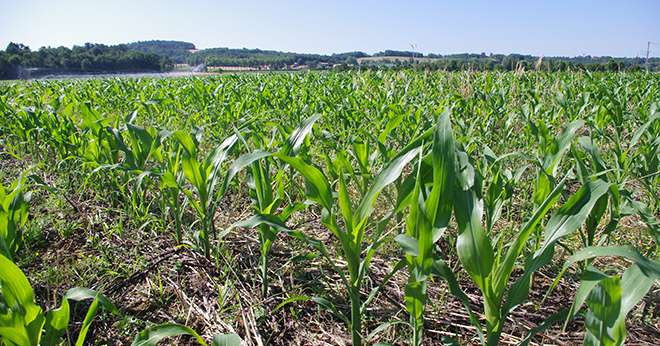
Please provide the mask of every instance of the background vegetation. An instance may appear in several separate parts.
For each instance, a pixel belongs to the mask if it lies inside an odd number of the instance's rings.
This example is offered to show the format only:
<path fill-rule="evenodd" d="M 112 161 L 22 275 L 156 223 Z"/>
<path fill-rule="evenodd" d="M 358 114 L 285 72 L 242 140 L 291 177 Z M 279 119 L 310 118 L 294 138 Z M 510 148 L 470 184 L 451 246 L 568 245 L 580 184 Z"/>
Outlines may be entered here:
<path fill-rule="evenodd" d="M 36 51 L 32 51 L 29 47 L 20 44 L 10 43 L 4 51 L 0 52 L 0 79 L 16 79 L 24 68 L 37 68 L 49 70 L 56 72 L 67 72 L 71 73 L 82 72 L 111 72 L 152 71 L 166 71 L 172 69 L 173 61 L 167 56 L 131 49 L 126 45 L 109 46 L 101 44 L 92 44 L 88 43 L 83 46 L 75 46 L 71 49 L 65 47 L 51 48 L 43 47 Z"/>
<path fill-rule="evenodd" d="M 218 66 L 235 66 L 278 70 L 302 67 L 309 69 L 391 69 L 414 68 L 422 70 L 472 71 L 512 71 L 517 69 L 553 71 L 638 71 L 644 69 L 656 71 L 660 68 L 660 58 L 652 58 L 647 62 L 641 58 L 595 57 L 588 56 L 574 57 L 539 57 L 517 54 L 452 54 L 448 55 L 430 54 L 425 55 L 420 52 L 387 50 L 370 55 L 363 52 L 349 52 L 329 55 L 297 53 L 255 49 L 212 48 L 197 50 L 193 43 L 177 41 L 151 40 L 113 46 L 88 43 L 82 46 L 50 48 L 44 47 L 34 51 L 21 44 L 10 43 L 4 51 L 0 52 L 0 79 L 10 79 L 17 78 L 21 70 L 27 68 L 49 69 L 54 72 L 110 72 L 133 71 L 167 71 L 172 69 L 174 64 L 180 64 Z"/>

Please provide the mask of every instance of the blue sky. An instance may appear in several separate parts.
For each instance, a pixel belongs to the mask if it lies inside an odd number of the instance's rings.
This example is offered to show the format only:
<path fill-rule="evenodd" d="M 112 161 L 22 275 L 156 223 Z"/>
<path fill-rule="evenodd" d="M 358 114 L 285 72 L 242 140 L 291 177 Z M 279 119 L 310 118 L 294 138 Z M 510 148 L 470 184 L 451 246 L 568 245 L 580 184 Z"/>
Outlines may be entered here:
<path fill-rule="evenodd" d="M 370 0 L 354 1 L 266 1 L 244 0 L 225 1 L 87 0 L 52 1 L 40 0 L 0 0 L 0 47 L 4 48 L 11 41 L 24 43 L 35 49 L 41 46 L 70 46 L 87 42 L 97 42 L 110 44 L 152 39 L 167 39 L 191 41 L 201 48 L 217 47 L 256 48 L 315 53 L 328 53 L 361 50 L 371 53 L 386 49 L 407 50 L 415 43 L 418 51 L 444 54 L 465 52 L 522 53 L 550 56 L 554 55 L 641 56 L 645 54 L 647 41 L 658 42 L 651 46 L 652 56 L 660 56 L 660 0 L 638 0 L 470 1 L 374 1 Z"/>

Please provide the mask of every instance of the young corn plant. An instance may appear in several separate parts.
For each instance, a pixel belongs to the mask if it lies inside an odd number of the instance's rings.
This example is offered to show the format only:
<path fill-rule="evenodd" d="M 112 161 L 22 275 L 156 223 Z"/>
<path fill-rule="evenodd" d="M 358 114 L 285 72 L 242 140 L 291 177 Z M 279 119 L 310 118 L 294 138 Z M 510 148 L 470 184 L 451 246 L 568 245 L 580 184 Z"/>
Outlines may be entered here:
<path fill-rule="evenodd" d="M 600 129 L 597 125 L 593 125 L 593 134 L 591 139 L 585 139 L 586 143 L 593 142 L 599 138 L 605 138 L 608 142 L 613 144 L 613 148 L 603 153 L 598 151 L 599 169 L 606 172 L 609 180 L 624 188 L 631 182 L 638 182 L 643 186 L 650 202 L 649 207 L 652 211 L 658 209 L 657 203 L 658 187 L 660 183 L 660 173 L 658 169 L 660 162 L 660 113 L 657 109 L 658 105 L 653 105 L 645 121 L 631 133 L 625 139 L 624 134 L 612 134 L 605 129 Z M 595 143 L 590 147 L 596 147 Z M 590 154 L 594 150 L 589 150 Z"/>
<path fill-rule="evenodd" d="M 590 260 L 597 257 L 612 256 L 624 258 L 634 263 L 621 274 L 607 274 L 590 265 L 581 273 L 581 281 L 573 303 L 566 317 L 564 329 L 574 318 L 586 304 L 584 345 L 623 345 L 627 335 L 625 323 L 626 316 L 647 293 L 660 278 L 660 262 L 645 257 L 632 247 L 625 246 L 613 247 L 587 247 L 573 254 L 564 265 L 564 271 L 574 263 Z"/>
<path fill-rule="evenodd" d="M 138 112 L 134 112 L 125 119 L 126 124 L 116 128 L 112 128 L 108 130 L 111 134 L 110 147 L 122 153 L 122 161 L 114 165 L 106 165 L 105 168 L 117 169 L 123 172 L 121 189 L 129 196 L 127 205 L 135 216 L 146 216 L 149 212 L 150 204 L 146 202 L 145 196 L 148 189 L 145 183 L 145 178 L 151 176 L 154 169 L 153 162 L 159 162 L 163 160 L 163 150 L 162 143 L 164 135 L 169 133 L 159 131 L 155 128 L 138 126 L 133 123 Z"/>
<path fill-rule="evenodd" d="M 472 209 L 471 213 L 463 213 L 455 209 L 460 232 L 457 241 L 459 259 L 483 294 L 486 319 L 487 345 L 498 345 L 503 325 L 502 323 L 511 311 L 527 299 L 532 275 L 551 260 L 555 245 L 564 237 L 572 234 L 584 224 L 597 201 L 608 191 L 608 185 L 602 181 L 595 181 L 583 186 L 573 195 L 551 216 L 544 228 L 544 241 L 541 246 L 525 265 L 523 275 L 509 288 L 509 281 L 516 261 L 521 253 L 533 227 L 537 225 L 556 201 L 563 186 L 562 182 L 555 188 L 524 225 L 509 248 L 503 253 L 504 257 L 495 257 L 491 246 L 479 225 L 480 215 Z M 475 203 L 477 199 L 464 192 L 465 199 L 457 199 L 459 204 Z"/>
<path fill-rule="evenodd" d="M 484 177 L 486 188 L 483 198 L 486 221 L 486 232 L 492 235 L 495 223 L 502 217 L 502 212 L 505 205 L 513 196 L 514 189 L 520 181 L 522 176 L 529 166 L 527 165 L 520 167 L 513 172 L 504 167 L 504 161 L 508 158 L 514 155 L 514 153 L 498 156 L 487 146 L 484 147 L 484 158 L 482 161 L 482 165 L 474 168 L 479 169 L 479 175 Z"/>
<path fill-rule="evenodd" d="M 229 170 L 224 189 L 237 172 L 250 166 L 248 184 L 254 209 L 254 216 L 237 223 L 233 227 L 257 228 L 259 234 L 260 250 L 259 270 L 262 281 L 261 292 L 263 297 L 266 297 L 269 285 L 268 274 L 268 263 L 270 251 L 279 231 L 289 231 L 285 224 L 294 212 L 305 208 L 304 204 L 291 202 L 285 191 L 286 185 L 290 180 L 286 175 L 286 165 L 280 167 L 281 161 L 275 160 L 270 152 L 262 150 L 269 149 L 269 143 L 264 142 L 269 138 L 253 130 L 252 138 L 256 145 L 261 148 L 241 156 L 235 160 Z M 314 115 L 301 123 L 288 137 L 278 152 L 283 155 L 292 156 L 297 155 L 308 134 L 312 131 L 313 124 L 319 119 L 321 115 Z M 246 141 L 244 146 L 249 147 Z M 282 205 L 288 201 L 290 203 Z"/>
<path fill-rule="evenodd" d="M 535 135 L 539 143 L 539 154 L 538 163 L 540 170 L 535 182 L 533 200 L 536 206 L 540 205 L 546 198 L 552 190 L 556 183 L 561 162 L 563 158 L 569 150 L 578 129 L 583 126 L 584 121 L 575 121 L 567 125 L 565 129 L 556 137 L 551 134 L 546 124 L 542 121 L 537 123 L 529 121 L 531 132 Z"/>
<path fill-rule="evenodd" d="M 574 154 L 578 166 L 578 176 L 586 183 L 599 178 L 610 179 L 608 192 L 601 197 L 593 208 L 581 233 L 584 248 L 576 252 L 565 262 L 564 267 L 553 283 L 548 293 L 556 286 L 568 268 L 575 263 L 580 263 L 582 269 L 580 286 L 576 294 L 574 302 L 566 317 L 564 328 L 575 318 L 582 306 L 586 304 L 584 345 L 622 345 L 626 338 L 625 317 L 660 278 L 660 263 L 655 259 L 649 259 L 640 254 L 638 250 L 629 246 L 602 246 L 611 242 L 611 235 L 616 231 L 620 219 L 627 215 L 637 214 L 645 221 L 656 242 L 655 247 L 649 251 L 651 256 L 656 256 L 658 233 L 658 220 L 650 214 L 644 204 L 631 198 L 631 194 L 622 183 L 617 182 L 618 174 L 606 169 L 601 152 L 589 138 L 583 136 L 579 142 L 588 155 Z M 592 259 L 603 256 L 624 258 L 634 264 L 622 273 L 605 273 L 594 267 Z M 601 233 L 600 223 L 607 210 L 610 217 Z"/>
<path fill-rule="evenodd" d="M 184 150 L 181 158 L 182 170 L 185 177 L 192 189 L 184 188 L 183 192 L 188 198 L 190 204 L 198 215 L 199 229 L 194 236 L 197 244 L 207 258 L 210 258 L 210 241 L 209 236 L 216 236 L 214 217 L 220 199 L 226 190 L 222 188 L 219 192 L 217 188 L 222 179 L 221 174 L 221 167 L 238 138 L 237 134 L 230 136 L 204 158 L 200 156 L 197 140 L 184 131 L 178 131 L 173 134 Z"/>
<path fill-rule="evenodd" d="M 582 242 L 584 247 L 609 244 L 612 240 L 612 236 L 615 232 L 620 221 L 624 217 L 636 214 L 645 222 L 651 235 L 657 244 L 660 239 L 660 223 L 645 201 L 638 200 L 628 186 L 628 181 L 620 181 L 620 174 L 615 170 L 609 169 L 602 152 L 590 137 L 579 137 L 579 143 L 584 152 L 575 149 L 573 155 L 577 164 L 578 177 L 585 183 L 596 178 L 605 180 L 611 185 L 608 193 L 599 200 L 588 219 L 581 235 Z M 602 217 L 610 216 L 601 231 L 600 225 Z M 647 203 L 653 203 L 653 198 Z"/>
<path fill-rule="evenodd" d="M 408 199 L 409 211 L 404 234 L 397 235 L 396 240 L 404 250 L 409 277 L 405 290 L 405 301 L 413 331 L 412 340 L 412 345 L 422 345 L 425 304 L 427 300 L 427 282 L 433 271 L 434 264 L 437 256 L 434 245 L 445 231 L 451 217 L 452 207 L 455 149 L 449 119 L 449 114 L 445 113 L 440 117 L 435 129 L 430 157 L 431 165 L 423 165 L 421 156 L 418 164 L 413 192 Z M 432 175 L 432 180 L 427 182 L 422 178 L 426 175 Z"/>
<path fill-rule="evenodd" d="M 144 180 L 152 174 L 154 169 L 152 163 L 162 161 L 163 152 L 162 142 L 167 134 L 159 132 L 156 128 L 133 125 L 137 112 L 130 113 L 122 122 L 115 120 L 113 125 L 110 119 L 102 118 L 92 112 L 85 112 L 83 118 L 83 142 L 84 149 L 81 150 L 81 157 L 86 166 L 93 168 L 92 173 L 108 170 L 119 174 L 108 174 L 110 186 L 109 190 L 118 195 L 120 202 L 134 215 L 144 218 L 149 212 L 150 204 L 146 203 L 145 196 L 148 190 Z"/>
<path fill-rule="evenodd" d="M 510 287 L 509 281 L 517 260 L 523 251 L 530 236 L 559 198 L 563 190 L 565 179 L 556 184 L 517 233 L 506 249 L 500 241 L 497 253 L 493 247 L 494 243 L 482 227 L 483 205 L 481 198 L 481 177 L 477 176 L 467 154 L 459 152 L 455 166 L 458 185 L 454 190 L 453 208 L 459 231 L 456 243 L 458 257 L 463 267 L 480 290 L 484 298 L 486 345 L 498 345 L 504 322 L 509 314 L 519 305 L 527 299 L 532 274 L 550 261 L 556 244 L 563 238 L 573 233 L 584 224 L 597 201 L 607 192 L 609 185 L 600 179 L 587 183 L 570 196 L 562 206 L 554 212 L 543 228 L 543 242 L 535 253 L 530 257 L 525 265 L 523 275 Z M 481 330 L 482 325 L 478 324 L 474 326 Z"/>
<path fill-rule="evenodd" d="M 363 308 L 361 294 L 362 283 L 368 271 L 373 256 L 382 243 L 381 234 L 391 214 L 376 222 L 377 227 L 370 240 L 367 240 L 367 230 L 372 228 L 374 224 L 371 218 L 377 198 L 386 187 L 397 180 L 408 163 L 416 157 L 421 151 L 421 147 L 414 147 L 402 152 L 382 169 L 355 205 L 349 195 L 343 167 L 338 163 L 336 169 L 339 173 L 335 191 L 333 184 L 320 169 L 301 158 L 280 154 L 275 157 L 285 162 L 305 178 L 307 198 L 322 207 L 322 224 L 338 239 L 340 251 L 339 255 L 342 260 L 346 261 L 347 267 L 345 271 L 340 269 L 333 265 L 339 274 L 348 294 L 351 308 L 350 319 L 344 317 L 350 324 L 353 345 L 362 345 L 362 322 Z M 323 246 L 319 244 L 320 251 L 329 259 L 330 263 L 334 263 Z M 339 217 L 343 221 L 340 226 Z"/>
<path fill-rule="evenodd" d="M 184 194 L 183 201 L 179 200 L 182 192 L 185 178 L 181 166 L 181 158 L 183 154 L 183 149 L 177 140 L 169 141 L 172 146 L 163 149 L 163 159 L 161 162 L 159 176 L 159 184 L 161 195 L 161 209 L 171 216 L 174 223 L 175 237 L 177 244 L 183 243 L 183 224 L 182 220 L 188 201 L 188 197 Z"/>
<path fill-rule="evenodd" d="M 613 169 L 612 173 L 616 178 L 616 182 L 622 182 L 635 174 L 643 176 L 647 173 L 654 173 L 658 166 L 645 166 L 645 157 L 641 155 L 639 144 L 645 135 L 649 134 L 650 140 L 644 145 L 657 139 L 659 114 L 657 101 L 653 101 L 650 106 L 650 111 L 647 115 L 645 111 L 640 110 L 638 114 L 634 114 L 627 110 L 630 96 L 624 88 L 620 89 L 623 93 L 616 93 L 602 84 L 600 91 L 605 102 L 598 105 L 594 110 L 594 116 L 589 119 L 592 126 L 593 137 L 604 140 L 608 147 L 607 155 L 609 168 Z M 644 123 L 636 123 L 640 119 Z M 635 131 L 630 130 L 635 127 Z"/>
<path fill-rule="evenodd" d="M 23 245 L 23 234 L 22 229 L 27 221 L 29 204 L 31 197 L 31 192 L 25 190 L 26 180 L 22 174 L 8 189 L 0 184 L 0 253 L 11 259 Z"/>
<path fill-rule="evenodd" d="M 22 271 L 7 257 L 0 255 L 0 295 L 0 338 L 8 345 L 30 345 L 34 346 L 41 345 L 48 346 L 61 344 L 63 336 L 68 329 L 70 318 L 70 301 L 79 301 L 93 299 L 88 309 L 75 343 L 76 346 L 84 345 L 90 326 L 100 307 L 114 314 L 118 313 L 116 307 L 103 295 L 95 291 L 83 288 L 73 288 L 67 291 L 62 300 L 60 307 L 44 312 L 40 306 L 36 304 L 32 287 Z"/>

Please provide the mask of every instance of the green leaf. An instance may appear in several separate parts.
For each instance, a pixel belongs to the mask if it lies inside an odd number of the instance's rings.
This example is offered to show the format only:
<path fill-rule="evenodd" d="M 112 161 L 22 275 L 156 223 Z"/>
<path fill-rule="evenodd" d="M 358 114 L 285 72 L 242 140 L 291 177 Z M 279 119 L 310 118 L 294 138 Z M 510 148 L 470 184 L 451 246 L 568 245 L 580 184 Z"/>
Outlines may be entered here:
<path fill-rule="evenodd" d="M 481 226 L 482 205 L 474 192 L 470 191 L 457 191 L 455 196 L 454 209 L 459 232 L 456 242 L 457 251 L 459 259 L 465 269 L 482 291 L 483 293 L 488 294 L 487 283 L 487 279 L 492 269 L 494 258 L 494 253 L 491 244 Z"/>
<path fill-rule="evenodd" d="M 163 339 L 175 336 L 186 335 L 190 335 L 194 337 L 200 345 L 205 346 L 208 344 L 192 329 L 186 326 L 174 323 L 166 323 L 145 329 L 138 334 L 133 341 L 132 346 L 155 346 Z"/>
<path fill-rule="evenodd" d="M 522 227 L 513 243 L 508 249 L 504 259 L 498 267 L 496 274 L 494 278 L 493 286 L 496 294 L 501 294 L 506 287 L 515 264 L 516 260 L 522 251 L 528 239 L 532 232 L 544 217 L 558 199 L 564 188 L 565 177 L 549 194 L 526 223 Z"/>
<path fill-rule="evenodd" d="M 280 303 L 273 309 L 273 313 L 279 310 L 285 306 L 292 303 L 297 302 L 303 301 L 304 302 L 311 300 L 311 297 L 303 295 L 292 295 Z"/>
<path fill-rule="evenodd" d="M 304 176 L 311 189 L 308 189 L 308 197 L 319 204 L 328 211 L 332 210 L 333 201 L 332 190 L 328 181 L 323 173 L 319 169 L 312 165 L 305 162 L 300 158 L 281 155 L 277 154 L 277 158 L 289 164 L 294 169 Z"/>
<path fill-rule="evenodd" d="M 207 156 L 205 164 L 208 170 L 206 176 L 211 184 L 215 184 L 216 181 L 215 178 L 222 164 L 227 157 L 229 152 L 237 141 L 239 137 L 235 134 L 227 138 Z M 209 191 L 213 191 L 213 186 L 209 186 Z M 213 194 L 210 192 L 211 196 Z"/>
<path fill-rule="evenodd" d="M 119 310 L 115 307 L 109 299 L 102 294 L 96 291 L 90 289 L 84 288 L 75 287 L 68 290 L 65 294 L 63 298 L 69 300 L 80 301 L 90 299 L 97 299 L 103 308 L 109 312 L 114 314 L 118 314 Z"/>
<path fill-rule="evenodd" d="M 304 120 L 291 134 L 287 140 L 287 146 L 284 154 L 291 156 L 297 154 L 307 135 L 312 131 L 314 123 L 321 118 L 321 114 L 316 114 Z"/>
<path fill-rule="evenodd" d="M 34 300 L 34 294 L 31 285 L 21 270 L 10 260 L 6 257 L 0 254 L 0 268 L 3 268 L 0 272 L 0 282 L 2 283 L 3 297 L 8 307 L 9 306 L 20 306 L 26 309 L 26 318 L 29 321 L 37 314 L 41 312 L 41 308 L 35 305 Z"/>
<path fill-rule="evenodd" d="M 401 246 L 403 250 L 406 255 L 414 256 L 418 256 L 419 252 L 418 243 L 416 239 L 404 234 L 400 234 L 395 237 L 395 241 Z"/>
<path fill-rule="evenodd" d="M 447 227 L 451 214 L 453 205 L 452 200 L 454 192 L 455 181 L 455 145 L 448 111 L 439 118 L 434 135 L 432 150 L 433 172 L 433 187 L 429 196 L 426 202 L 426 210 L 434 230 L 441 229 Z M 429 238 L 434 242 L 438 239 Z"/>
<path fill-rule="evenodd" d="M 215 346 L 241 346 L 241 338 L 236 334 L 231 333 L 233 334 L 228 334 L 216 335 L 213 339 L 212 345 Z"/>
<path fill-rule="evenodd" d="M 566 321 L 564 325 L 564 329 L 566 328 L 569 321 L 573 319 L 584 303 L 592 289 L 601 281 L 609 277 L 592 266 L 588 266 L 583 272 L 581 276 L 580 285 L 575 295 L 574 301 L 566 316 Z"/>
<path fill-rule="evenodd" d="M 234 223 L 230 228 L 256 228 L 261 225 L 267 225 L 279 231 L 286 232 L 292 232 L 278 216 L 267 214 L 260 214 L 258 213 L 244 220 Z"/>
<path fill-rule="evenodd" d="M 349 233 L 352 233 L 353 221 L 353 206 L 350 199 L 346 185 L 342 169 L 339 167 L 338 176 L 339 189 L 338 194 L 338 202 L 339 208 Z"/>
<path fill-rule="evenodd" d="M 627 246 L 622 246 L 600 247 L 595 246 L 593 247 L 587 247 L 580 250 L 575 253 L 567 259 L 564 265 L 565 269 L 574 263 L 597 257 L 610 256 L 624 257 L 636 263 L 646 276 L 656 279 L 660 278 L 660 262 L 645 257 L 634 248 Z"/>
<path fill-rule="evenodd" d="M 417 156 L 422 149 L 421 147 L 417 147 L 398 157 L 389 163 L 377 176 L 367 192 L 362 198 L 355 214 L 354 221 L 354 229 L 359 228 L 359 224 L 363 224 L 370 215 L 372 211 L 376 200 L 381 191 L 388 185 L 395 181 L 401 174 L 406 165 L 416 156 Z"/>
<path fill-rule="evenodd" d="M 539 204 L 545 199 L 547 195 L 552 189 L 552 178 L 556 177 L 559 164 L 566 153 L 570 149 L 571 143 L 576 134 L 577 130 L 584 125 L 584 121 L 578 120 L 567 125 L 561 134 L 555 138 L 549 149 L 549 152 L 543 157 L 542 168 L 535 183 L 535 189 L 533 198 L 535 203 Z"/>
<path fill-rule="evenodd" d="M 96 315 L 98 310 L 99 300 L 95 299 L 92 303 L 88 309 L 87 313 L 83 322 L 75 344 L 77 346 L 81 346 L 85 345 L 85 340 L 90 327 L 93 320 Z"/>
<path fill-rule="evenodd" d="M 590 214 L 592 209 L 597 202 L 609 189 L 609 183 L 602 180 L 596 180 L 588 183 L 583 186 L 573 195 L 564 204 L 560 209 L 555 212 L 546 225 L 544 231 L 544 242 L 540 249 L 536 252 L 535 257 L 552 247 L 561 238 L 571 234 L 584 224 Z"/>
<path fill-rule="evenodd" d="M 229 185 L 237 173 L 246 167 L 259 160 L 266 157 L 272 156 L 272 153 L 267 152 L 259 150 L 255 150 L 255 151 L 241 155 L 235 160 L 232 163 L 226 174 L 222 191 L 220 193 L 225 193 Z"/>
<path fill-rule="evenodd" d="M 1 340 L 11 342 L 16 345 L 35 345 L 35 343 L 31 342 L 28 336 L 25 331 L 18 328 L 12 327 L 0 327 L 0 332 Z"/>
<path fill-rule="evenodd" d="M 67 299 L 63 299 L 60 308 L 55 309 L 48 311 L 46 318 L 46 322 L 42 339 L 42 344 L 47 345 L 53 345 L 57 344 L 60 338 L 64 333 L 69 324 L 70 312 L 69 304 Z"/>
<path fill-rule="evenodd" d="M 639 140 L 642 136 L 647 130 L 655 121 L 660 119 L 660 112 L 656 112 L 652 114 L 651 115 L 647 121 L 635 131 L 628 146 L 628 148 L 632 148 L 637 144 Z"/>
<path fill-rule="evenodd" d="M 657 277 L 646 275 L 639 265 L 640 264 L 636 264 L 627 269 L 622 276 L 621 283 L 623 295 L 622 300 L 620 318 L 625 319 L 626 316 L 648 292 L 651 289 L 658 279 Z"/>
<path fill-rule="evenodd" d="M 586 304 L 589 309 L 585 317 L 585 327 L 584 345 L 621 345 L 625 336 L 625 330 L 621 325 L 616 323 L 620 314 L 622 292 L 619 277 L 615 276 L 601 280 L 590 293 L 586 300 Z"/>
<path fill-rule="evenodd" d="M 31 286 L 24 274 L 13 262 L 6 257 L 0 254 L 0 285 L 4 306 L 10 308 L 9 313 L 14 319 L 12 328 L 8 328 L 0 327 L 0 335 L 10 340 L 16 340 L 24 343 L 25 340 L 29 340 L 26 344 L 38 344 L 40 339 L 42 326 L 45 322 L 45 317 L 40 307 L 35 304 L 33 291 Z"/>
<path fill-rule="evenodd" d="M 76 342 L 76 346 L 81 346 L 84 344 L 87 333 L 95 316 L 97 315 L 99 304 L 106 310 L 117 315 L 118 310 L 105 296 L 93 290 L 82 288 L 73 288 L 68 290 L 63 299 L 78 301 L 90 299 L 94 299 L 88 310 L 85 318 L 82 324 L 81 329 Z"/>
<path fill-rule="evenodd" d="M 197 145 L 194 140 L 192 136 L 186 132 L 179 130 L 174 133 L 173 135 L 186 151 L 188 156 L 195 157 L 197 156 Z"/>

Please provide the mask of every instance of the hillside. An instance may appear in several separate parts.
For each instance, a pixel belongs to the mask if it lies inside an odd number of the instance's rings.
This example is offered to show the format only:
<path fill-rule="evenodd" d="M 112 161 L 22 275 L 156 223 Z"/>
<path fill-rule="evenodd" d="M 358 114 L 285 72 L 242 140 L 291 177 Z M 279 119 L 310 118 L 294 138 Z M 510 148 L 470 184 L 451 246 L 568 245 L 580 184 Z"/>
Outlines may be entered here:
<path fill-rule="evenodd" d="M 145 53 L 151 53 L 171 58 L 176 63 L 185 63 L 187 58 L 190 54 L 190 52 L 195 50 L 196 48 L 194 44 L 189 42 L 164 40 L 150 40 L 146 41 L 141 41 L 125 44 L 129 49 L 139 51 Z"/>

